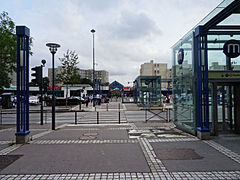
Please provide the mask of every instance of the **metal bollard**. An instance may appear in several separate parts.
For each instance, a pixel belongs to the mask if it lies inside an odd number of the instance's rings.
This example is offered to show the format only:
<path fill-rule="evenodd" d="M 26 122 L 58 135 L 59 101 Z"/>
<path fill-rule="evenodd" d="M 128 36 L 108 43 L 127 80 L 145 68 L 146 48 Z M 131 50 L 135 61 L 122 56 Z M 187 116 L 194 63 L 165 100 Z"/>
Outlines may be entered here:
<path fill-rule="evenodd" d="M 45 124 L 47 124 L 47 109 L 45 112 Z"/>
<path fill-rule="evenodd" d="M 169 108 L 166 108 L 166 118 L 169 123 L 168 112 Z"/>
<path fill-rule="evenodd" d="M 79 110 L 81 110 L 81 102 L 80 100 L 79 106 Z"/>
<path fill-rule="evenodd" d="M 75 124 L 77 124 L 77 111 L 75 111 Z"/>
<path fill-rule="evenodd" d="M 99 124 L 99 112 L 97 112 L 97 124 Z"/>
<path fill-rule="evenodd" d="M 0 123 L 2 126 L 2 111 L 0 111 Z"/>
<path fill-rule="evenodd" d="M 120 110 L 119 112 L 119 125 L 120 123 Z"/>
<path fill-rule="evenodd" d="M 168 122 L 170 122 L 171 121 L 170 116 L 170 109 L 168 107 Z"/>
<path fill-rule="evenodd" d="M 106 104 L 107 112 L 108 110 L 108 104 Z"/>
<path fill-rule="evenodd" d="M 147 110 L 145 110 L 145 120 L 147 123 Z"/>

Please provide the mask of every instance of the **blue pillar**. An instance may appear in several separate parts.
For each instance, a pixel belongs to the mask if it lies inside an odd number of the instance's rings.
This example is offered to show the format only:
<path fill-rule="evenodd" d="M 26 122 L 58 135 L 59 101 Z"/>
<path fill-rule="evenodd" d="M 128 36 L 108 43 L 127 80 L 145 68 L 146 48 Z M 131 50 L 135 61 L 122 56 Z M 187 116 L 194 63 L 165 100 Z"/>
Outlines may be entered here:
<path fill-rule="evenodd" d="M 196 102 L 196 107 L 197 132 L 198 136 L 202 139 L 208 139 L 209 133 L 209 113 L 208 86 L 208 57 L 207 50 L 207 35 L 206 31 L 204 34 L 202 27 L 203 26 L 198 26 L 195 30 L 195 44 L 196 68 L 195 66 L 196 74 L 196 97 L 197 95 Z"/>
<path fill-rule="evenodd" d="M 30 29 L 25 26 L 17 26 L 16 28 L 17 42 L 17 116 L 16 137 L 16 143 L 21 144 L 27 142 L 29 139 L 29 132 L 30 134 L 29 127 L 29 43 Z"/>

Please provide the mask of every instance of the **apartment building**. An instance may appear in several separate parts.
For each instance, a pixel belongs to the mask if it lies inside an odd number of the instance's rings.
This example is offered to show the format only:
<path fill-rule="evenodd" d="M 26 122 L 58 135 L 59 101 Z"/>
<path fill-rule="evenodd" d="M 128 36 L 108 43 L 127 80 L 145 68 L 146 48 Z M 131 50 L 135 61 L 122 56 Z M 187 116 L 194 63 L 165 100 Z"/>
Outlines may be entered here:
<path fill-rule="evenodd" d="M 101 81 L 101 83 L 106 84 L 104 83 L 109 83 L 109 73 L 107 71 L 103 70 L 95 70 L 95 77 L 96 79 L 100 79 Z M 78 72 L 81 77 L 82 78 L 86 78 L 92 80 L 93 80 L 93 70 L 91 69 L 79 69 Z M 56 79 L 57 75 L 61 73 L 62 69 L 62 66 L 58 66 L 57 68 L 54 68 L 55 72 L 54 74 L 55 76 L 55 84 L 56 84 L 60 83 L 56 81 Z M 48 68 L 48 76 L 50 83 L 51 85 L 52 83 L 52 68 Z"/>
<path fill-rule="evenodd" d="M 143 64 L 141 64 L 140 72 L 140 76 L 161 76 L 161 79 L 172 79 L 172 73 L 171 69 L 169 69 L 167 68 L 167 64 L 165 63 L 154 63 L 154 61 L 153 60 L 149 60 L 151 61 Z M 166 83 L 162 83 L 162 88 L 167 88 L 168 86 L 168 84 Z"/>
<path fill-rule="evenodd" d="M 95 77 L 96 79 L 100 79 L 101 81 L 101 83 L 109 83 L 109 73 L 107 71 L 103 70 L 95 70 Z M 81 78 L 85 78 L 93 80 L 93 70 L 91 69 L 86 69 L 88 70 L 83 69 L 79 69 L 79 71 L 78 72 L 81 77 Z"/>

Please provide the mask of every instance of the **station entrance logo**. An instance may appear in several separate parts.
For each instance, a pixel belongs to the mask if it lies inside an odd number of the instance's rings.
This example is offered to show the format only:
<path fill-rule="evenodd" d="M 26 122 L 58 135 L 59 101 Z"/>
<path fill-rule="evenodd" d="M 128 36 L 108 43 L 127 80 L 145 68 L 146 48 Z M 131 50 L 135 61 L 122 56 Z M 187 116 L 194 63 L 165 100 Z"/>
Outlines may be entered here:
<path fill-rule="evenodd" d="M 226 42 L 223 47 L 223 51 L 226 56 L 230 58 L 235 58 L 239 56 L 240 54 L 240 41 L 236 40 L 230 40 Z"/>

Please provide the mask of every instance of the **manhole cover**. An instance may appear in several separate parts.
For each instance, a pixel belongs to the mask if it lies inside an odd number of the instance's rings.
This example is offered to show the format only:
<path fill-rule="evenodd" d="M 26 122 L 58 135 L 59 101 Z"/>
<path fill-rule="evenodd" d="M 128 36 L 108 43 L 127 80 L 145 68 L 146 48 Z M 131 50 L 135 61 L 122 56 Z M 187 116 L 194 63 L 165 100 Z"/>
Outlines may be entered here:
<path fill-rule="evenodd" d="M 155 152 L 158 158 L 162 160 L 195 160 L 204 158 L 202 157 L 195 152 L 194 149 L 189 149 L 183 148 L 179 149 L 173 148 L 175 149 L 166 148 L 168 149 L 161 149 L 159 148 L 155 150 Z"/>
<path fill-rule="evenodd" d="M 98 133 L 87 133 L 83 134 L 79 139 L 82 140 L 92 140 L 97 138 Z"/>
<path fill-rule="evenodd" d="M 23 155 L 0 155 L 0 172 L 2 170 L 11 164 L 22 156 Z"/>
<path fill-rule="evenodd" d="M 97 136 L 99 134 L 97 133 L 87 133 L 83 134 L 83 136 Z"/>

